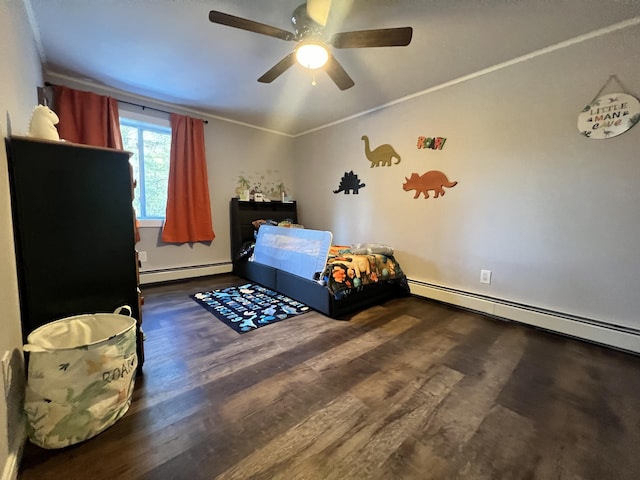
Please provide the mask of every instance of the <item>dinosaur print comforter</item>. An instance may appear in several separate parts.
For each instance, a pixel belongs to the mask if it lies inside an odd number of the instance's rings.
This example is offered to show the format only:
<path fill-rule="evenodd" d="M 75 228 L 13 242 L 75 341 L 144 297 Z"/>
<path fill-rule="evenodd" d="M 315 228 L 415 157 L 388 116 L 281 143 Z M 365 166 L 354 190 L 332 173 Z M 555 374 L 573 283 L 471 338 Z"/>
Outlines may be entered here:
<path fill-rule="evenodd" d="M 368 285 L 382 283 L 397 283 L 408 291 L 409 289 L 406 278 L 400 266 L 393 256 L 393 252 L 389 247 L 381 246 L 358 246 L 354 247 L 346 246 L 331 246 L 326 266 L 321 278 L 326 284 L 329 290 L 336 300 L 344 298 L 352 292 L 362 290 Z"/>

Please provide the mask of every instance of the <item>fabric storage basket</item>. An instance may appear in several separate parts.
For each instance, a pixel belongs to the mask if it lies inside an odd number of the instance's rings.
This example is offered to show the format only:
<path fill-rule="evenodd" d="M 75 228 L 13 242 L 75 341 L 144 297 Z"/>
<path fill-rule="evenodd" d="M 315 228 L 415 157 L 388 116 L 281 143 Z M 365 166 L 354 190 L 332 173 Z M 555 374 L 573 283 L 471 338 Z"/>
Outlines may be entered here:
<path fill-rule="evenodd" d="M 117 309 L 113 314 L 107 313 L 87 314 L 64 318 L 41 326 L 28 335 L 24 350 L 29 352 L 29 360 L 24 409 L 27 417 L 29 438 L 32 443 L 47 449 L 61 448 L 89 439 L 111 426 L 126 413 L 130 405 L 138 360 L 136 352 L 136 320 L 131 316 L 131 309 L 126 306 Z M 126 309 L 129 315 L 121 314 Z"/>

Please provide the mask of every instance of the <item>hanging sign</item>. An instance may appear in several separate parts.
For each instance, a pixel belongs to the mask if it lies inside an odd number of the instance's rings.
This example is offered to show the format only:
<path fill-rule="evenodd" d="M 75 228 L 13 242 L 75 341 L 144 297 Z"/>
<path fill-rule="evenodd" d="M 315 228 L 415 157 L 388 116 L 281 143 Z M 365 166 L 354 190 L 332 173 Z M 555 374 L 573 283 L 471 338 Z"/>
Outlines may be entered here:
<path fill-rule="evenodd" d="M 605 139 L 614 137 L 627 131 L 640 121 L 640 101 L 634 96 L 624 93 L 613 93 L 598 97 L 594 100 L 582 110 L 578 117 L 578 129 L 584 136 L 594 139 Z"/>

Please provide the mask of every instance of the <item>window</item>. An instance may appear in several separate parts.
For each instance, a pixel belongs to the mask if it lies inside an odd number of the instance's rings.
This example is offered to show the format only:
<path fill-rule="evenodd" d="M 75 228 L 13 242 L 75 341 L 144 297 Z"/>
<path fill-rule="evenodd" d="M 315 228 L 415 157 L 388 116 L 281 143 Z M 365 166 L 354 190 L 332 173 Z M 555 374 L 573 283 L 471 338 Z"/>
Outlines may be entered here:
<path fill-rule="evenodd" d="M 138 218 L 141 222 L 141 226 L 160 226 L 165 216 L 170 157 L 171 135 L 171 129 L 167 120 L 121 111 L 120 125 L 124 149 L 133 153 L 130 161 L 133 167 L 134 177 L 137 183 L 133 204 Z"/>

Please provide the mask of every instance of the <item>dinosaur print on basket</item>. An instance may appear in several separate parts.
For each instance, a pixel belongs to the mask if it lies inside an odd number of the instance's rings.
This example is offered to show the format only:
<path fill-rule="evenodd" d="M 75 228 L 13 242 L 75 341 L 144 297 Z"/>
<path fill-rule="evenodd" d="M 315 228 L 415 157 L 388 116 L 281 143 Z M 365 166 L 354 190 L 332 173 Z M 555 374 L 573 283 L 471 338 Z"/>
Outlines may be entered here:
<path fill-rule="evenodd" d="M 432 190 L 435 192 L 434 199 L 444 195 L 445 191 L 443 187 L 451 188 L 457 185 L 457 181 L 450 182 L 442 171 L 429 171 L 421 175 L 412 172 L 410 179 L 405 177 L 406 182 L 402 185 L 405 191 L 415 190 L 416 192 L 413 198 L 416 199 L 423 193 L 425 199 L 429 198 L 428 190 Z"/>

